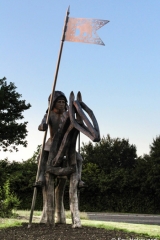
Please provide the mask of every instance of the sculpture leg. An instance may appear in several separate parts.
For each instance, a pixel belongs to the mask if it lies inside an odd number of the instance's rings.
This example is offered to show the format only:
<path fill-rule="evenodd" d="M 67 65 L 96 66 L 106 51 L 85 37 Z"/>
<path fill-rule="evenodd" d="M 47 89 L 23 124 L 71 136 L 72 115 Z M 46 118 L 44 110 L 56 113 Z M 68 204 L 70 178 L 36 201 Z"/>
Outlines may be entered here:
<path fill-rule="evenodd" d="M 84 181 L 83 182 L 81 178 L 82 168 L 82 163 L 83 159 L 80 153 L 76 152 L 76 157 L 78 172 L 78 180 L 79 180 L 78 184 L 78 188 L 82 188 L 86 187 L 86 185 Z"/>
<path fill-rule="evenodd" d="M 43 211 L 42 216 L 40 222 L 41 223 L 45 223 L 49 225 L 53 226 L 55 225 L 54 216 L 55 211 L 54 200 L 54 176 L 52 174 L 46 173 L 46 183 L 44 187 L 43 188 Z"/>
<path fill-rule="evenodd" d="M 49 153 L 48 151 L 44 151 L 43 158 L 42 157 L 42 162 L 41 166 L 40 175 L 37 182 L 36 181 L 36 185 L 41 186 L 42 188 L 43 204 L 43 209 L 40 221 L 40 223 L 47 223 L 47 211 L 46 213 L 47 209 L 47 185 L 45 184 L 46 182 L 45 171 L 48 158 Z"/>
<path fill-rule="evenodd" d="M 76 158 L 77 164 L 78 176 L 78 180 L 81 181 L 81 177 L 82 167 L 82 160 L 83 160 L 81 156 L 77 151 L 76 153 Z"/>
<path fill-rule="evenodd" d="M 48 151 L 44 151 L 42 159 L 40 172 L 39 177 L 36 183 L 35 182 L 35 186 L 41 187 L 45 185 L 45 176 L 46 166 L 49 154 L 49 153 Z M 39 155 L 38 158 L 39 160 Z"/>
<path fill-rule="evenodd" d="M 43 209 L 40 221 L 40 223 L 47 223 L 47 189 L 46 185 L 42 187 L 43 202 Z"/>
<path fill-rule="evenodd" d="M 81 227 L 81 223 L 79 211 L 78 206 L 78 197 L 77 193 L 78 179 L 78 175 L 77 173 L 73 173 L 70 177 L 70 186 L 69 190 L 70 202 L 70 207 L 72 219 L 72 227 L 75 228 L 79 228 Z"/>
<path fill-rule="evenodd" d="M 77 188 L 79 180 L 77 165 L 76 167 L 76 172 L 72 173 L 70 176 L 70 184 L 69 191 L 70 203 L 70 207 L 72 219 L 72 226 L 73 228 L 77 228 L 81 227 L 81 223 L 79 211 L 78 206 L 79 208 L 78 199 Z M 76 164 L 76 153 L 75 149 L 76 145 L 76 140 L 78 133 L 77 129 L 76 131 L 75 129 L 73 133 L 72 132 L 70 148 L 69 147 L 68 152 L 67 154 L 69 159 L 69 162 L 72 166 L 75 162 Z"/>
<path fill-rule="evenodd" d="M 56 223 L 66 223 L 66 220 L 65 213 L 63 200 L 64 196 L 64 192 L 67 178 L 65 176 L 63 177 L 58 177 L 58 184 L 55 190 L 55 211 L 56 219 Z"/>

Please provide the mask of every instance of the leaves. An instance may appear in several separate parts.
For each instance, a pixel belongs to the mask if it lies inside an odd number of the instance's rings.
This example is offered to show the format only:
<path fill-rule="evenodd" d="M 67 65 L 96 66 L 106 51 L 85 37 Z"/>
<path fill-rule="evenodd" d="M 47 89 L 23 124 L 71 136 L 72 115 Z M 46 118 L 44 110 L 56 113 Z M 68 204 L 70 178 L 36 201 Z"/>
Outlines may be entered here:
<path fill-rule="evenodd" d="M 14 151 L 12 150 L 18 151 L 17 145 L 22 145 L 25 147 L 27 146 L 27 142 L 25 139 L 27 135 L 27 122 L 26 121 L 22 122 L 21 121 L 24 117 L 22 113 L 26 110 L 30 108 L 32 106 L 28 103 L 26 105 L 25 100 L 21 100 L 22 95 L 17 92 L 16 91 L 16 86 L 11 81 L 8 85 L 5 77 L 2 79 L 0 79 L 0 146 L 3 151 Z"/>
<path fill-rule="evenodd" d="M 156 138 L 151 146 L 151 150 L 150 155 L 145 155 L 142 157 L 137 157 L 135 145 L 130 144 L 128 139 L 112 138 L 108 135 L 107 137 L 103 137 L 100 142 L 94 145 L 90 142 L 87 144 L 83 144 L 81 151 L 84 159 L 83 164 L 82 178 L 88 186 L 87 190 L 83 190 L 83 194 L 81 201 L 84 205 L 82 210 L 91 211 L 106 211 L 111 211 L 149 213 L 160 212 L 159 204 L 160 192 L 160 183 L 159 179 L 160 173 L 160 137 Z M 83 203 L 83 198 L 85 199 Z"/>
<path fill-rule="evenodd" d="M 115 139 L 111 139 L 111 138 L 108 134 L 107 138 L 103 137 L 100 142 L 95 144 L 95 147 L 91 142 L 87 145 L 83 144 L 82 149 L 81 147 L 81 152 L 84 159 L 84 163 L 87 162 L 92 162 L 97 164 L 101 169 L 105 170 L 106 173 L 110 173 L 111 169 L 118 168 L 134 168 L 136 161 L 137 158 L 136 149 L 135 145 L 133 145 L 129 144 L 129 140 L 116 138 Z"/>
<path fill-rule="evenodd" d="M 16 208 L 20 205 L 20 201 L 16 195 L 12 192 L 11 193 L 10 187 L 10 183 L 8 179 L 4 184 L 2 189 L 0 186 L 0 217 L 11 217 L 12 215 L 12 210 L 18 209 Z"/>

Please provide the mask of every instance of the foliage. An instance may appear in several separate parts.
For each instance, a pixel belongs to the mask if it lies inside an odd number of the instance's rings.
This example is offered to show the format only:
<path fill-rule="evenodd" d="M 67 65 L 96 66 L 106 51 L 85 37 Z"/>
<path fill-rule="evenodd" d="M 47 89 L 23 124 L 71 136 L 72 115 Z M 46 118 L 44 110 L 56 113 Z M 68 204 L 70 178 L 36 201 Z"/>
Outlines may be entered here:
<path fill-rule="evenodd" d="M 36 179 L 37 167 L 37 157 L 39 153 L 40 146 L 38 146 L 36 151 L 34 152 L 32 157 L 29 159 L 25 161 L 19 162 L 15 162 L 17 161 L 10 162 L 6 159 L 0 161 L 0 180 L 1 184 L 0 185 L 3 186 L 8 178 L 9 181 L 11 190 L 18 196 L 21 201 L 19 208 L 24 209 L 30 209 L 32 200 L 33 190 L 33 185 Z M 38 196 L 36 204 L 36 207 L 39 206 L 39 209 L 42 205 L 42 200 L 41 191 L 39 192 L 38 190 Z"/>
<path fill-rule="evenodd" d="M 16 208 L 20 205 L 20 201 L 14 193 L 11 193 L 10 189 L 10 185 L 9 180 L 7 180 L 4 185 L 3 188 L 0 188 L 0 217 L 4 217 L 3 218 L 7 217 L 11 217 L 13 213 L 12 214 L 12 210 L 18 209 Z"/>
<path fill-rule="evenodd" d="M 20 200 L 24 200 L 21 202 L 20 208 L 26 209 L 27 208 L 29 209 L 31 205 L 33 192 L 33 185 L 35 181 L 36 177 L 37 169 L 37 156 L 39 149 L 39 145 L 37 149 L 37 150 L 30 159 L 20 162 L 12 162 L 10 165 L 10 169 L 9 176 L 11 187 L 15 193 L 19 196 Z M 43 199 L 39 199 L 41 203 L 42 200 Z"/>
<path fill-rule="evenodd" d="M 159 162 L 160 160 L 160 136 L 157 136 L 154 140 L 153 138 L 153 142 L 150 146 L 150 156 L 154 158 L 156 161 L 156 158 Z"/>
<path fill-rule="evenodd" d="M 160 212 L 159 202 L 160 198 L 160 185 L 159 181 L 160 171 L 160 138 L 156 139 L 151 146 L 151 150 L 150 155 L 145 155 L 142 157 L 137 157 L 135 146 L 130 144 L 128 140 L 116 138 L 117 139 L 112 139 L 109 135 L 105 138 L 103 137 L 100 142 L 94 145 L 90 142 L 89 144 L 83 144 L 81 151 L 84 159 L 83 164 L 82 178 L 87 184 L 89 188 L 82 190 L 81 199 L 81 210 L 92 211 L 113 211 L 120 212 L 155 213 Z"/>
<path fill-rule="evenodd" d="M 3 150 L 4 151 L 10 151 L 14 150 L 18 151 L 17 145 L 23 145 L 25 148 L 27 145 L 27 140 L 26 142 L 25 138 L 27 136 L 27 132 L 26 125 L 27 127 L 27 122 L 20 122 L 24 117 L 23 118 L 22 112 L 30 108 L 32 106 L 28 103 L 27 105 L 24 100 L 20 100 L 20 99 L 22 95 L 17 92 L 16 91 L 16 86 L 11 81 L 8 85 L 5 77 L 2 79 L 0 79 L 0 120 L 1 118 L 0 125 L 0 146 Z"/>
<path fill-rule="evenodd" d="M 160 174 L 160 136 L 157 136 L 156 139 L 153 139 L 153 143 L 150 146 L 150 155 L 148 159 L 148 166 L 149 164 L 148 173 L 149 177 L 148 178 L 148 184 L 150 187 L 150 189 L 154 198 L 157 198 L 157 200 L 160 200 L 160 180 L 159 182 Z"/>
<path fill-rule="evenodd" d="M 9 171 L 10 165 L 9 167 L 10 164 L 7 158 L 3 160 L 0 160 L 0 186 L 4 186 L 3 185 L 7 180 L 9 177 Z"/>
<path fill-rule="evenodd" d="M 80 211 L 106 211 L 142 213 L 160 213 L 160 207 L 159 203 L 160 199 L 160 183 L 159 179 L 160 173 L 160 136 L 153 140 L 153 142 L 150 147 L 150 153 L 141 157 L 137 157 L 135 145 L 130 144 L 128 140 L 119 138 L 113 139 L 109 135 L 105 138 L 103 138 L 100 142 L 94 145 L 92 143 L 84 144 L 81 149 L 81 153 L 83 157 L 82 179 L 89 187 L 80 190 Z M 7 159 L 0 161 L 0 179 L 2 186 L 8 178 L 11 190 L 17 194 L 21 201 L 19 208 L 22 209 L 30 209 L 33 195 L 33 188 L 32 186 L 35 181 L 37 169 L 37 158 L 40 146 L 38 146 L 32 157 L 26 161 L 21 162 L 14 162 L 10 163 Z M 38 194 L 35 209 L 42 210 L 42 191 L 38 189 Z M 69 201 L 68 190 L 66 187 L 65 196 L 65 209 L 69 209 Z"/>
<path fill-rule="evenodd" d="M 108 134 L 107 137 L 103 137 L 100 142 L 95 144 L 95 147 L 91 141 L 88 145 L 83 144 L 82 149 L 81 147 L 81 152 L 84 159 L 84 164 L 88 162 L 96 163 L 99 167 L 99 168 L 104 170 L 106 172 L 104 173 L 109 173 L 112 169 L 119 168 L 132 168 L 135 166 L 136 158 L 137 158 L 136 149 L 135 145 L 133 145 L 129 144 L 129 140 L 117 138 L 113 139 Z"/>

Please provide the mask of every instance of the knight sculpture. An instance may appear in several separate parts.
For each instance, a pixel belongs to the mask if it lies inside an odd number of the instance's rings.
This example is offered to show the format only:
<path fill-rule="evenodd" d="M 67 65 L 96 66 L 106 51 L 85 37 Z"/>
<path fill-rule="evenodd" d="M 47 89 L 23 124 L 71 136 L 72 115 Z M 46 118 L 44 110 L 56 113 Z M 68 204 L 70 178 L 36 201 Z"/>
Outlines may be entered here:
<path fill-rule="evenodd" d="M 54 93 L 52 102 L 48 99 L 50 103 L 50 111 L 49 118 L 46 125 L 47 111 L 41 123 L 37 129 L 41 131 L 46 131 L 49 125 L 50 137 L 45 144 L 41 160 L 40 171 L 38 178 L 35 184 L 35 187 L 42 187 L 43 199 L 43 210 L 40 223 L 45 223 L 54 226 L 55 223 L 66 223 L 65 211 L 63 201 L 66 181 L 69 180 L 69 191 L 70 207 L 72 219 L 72 227 L 74 228 L 81 227 L 77 190 L 79 188 L 85 187 L 85 183 L 81 180 L 82 162 L 82 156 L 76 150 L 76 143 L 77 137 L 80 132 L 89 137 L 92 141 L 96 142 L 100 141 L 100 135 L 97 121 L 91 109 L 82 101 L 82 97 L 80 92 L 78 92 L 76 101 L 73 91 L 71 92 L 69 100 L 69 106 L 67 103 L 67 99 L 63 92 L 59 91 L 55 91 Z M 92 124 L 85 114 L 85 112 L 88 114 L 92 122 Z M 55 187 L 55 178 L 57 183 Z"/>
<path fill-rule="evenodd" d="M 45 186 L 45 175 L 46 169 L 49 153 L 53 138 L 56 132 L 61 128 L 64 116 L 68 115 L 68 110 L 67 99 L 64 93 L 60 91 L 55 91 L 51 108 L 50 117 L 48 122 L 49 126 L 50 137 L 47 141 L 45 145 L 44 150 L 41 166 L 41 169 L 40 174 L 38 180 L 35 184 L 34 186 L 41 187 Z M 76 157 L 78 168 L 78 175 L 79 177 L 78 188 L 82 188 L 85 187 L 85 183 L 81 180 L 82 162 L 83 161 L 82 157 L 80 153 L 76 152 Z M 48 113 L 48 109 L 47 109 L 45 114 L 40 125 L 38 126 L 38 130 L 41 131 L 46 131 L 48 127 L 46 123 L 47 113 Z M 48 106 L 50 102 L 50 97 L 49 95 L 48 102 Z M 64 156 L 64 162 L 66 156 Z M 38 158 L 39 160 L 39 155 Z"/>

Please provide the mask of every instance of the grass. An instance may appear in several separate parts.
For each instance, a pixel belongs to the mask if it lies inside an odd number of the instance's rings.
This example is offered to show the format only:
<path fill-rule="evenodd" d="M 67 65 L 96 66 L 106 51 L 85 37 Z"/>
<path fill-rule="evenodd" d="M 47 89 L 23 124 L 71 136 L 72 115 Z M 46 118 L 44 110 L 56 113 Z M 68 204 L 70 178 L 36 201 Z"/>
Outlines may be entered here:
<path fill-rule="evenodd" d="M 0 229 L 5 228 L 17 226 L 21 226 L 23 222 L 26 222 L 26 220 L 21 220 L 10 218 L 12 219 L 6 218 L 0 218 Z"/>
<path fill-rule="evenodd" d="M 100 228 L 104 228 L 110 230 L 122 230 L 126 232 L 132 232 L 140 234 L 149 235 L 147 236 L 153 237 L 159 239 L 160 239 L 160 226 L 156 225 L 153 225 L 137 224 L 124 223 L 114 222 L 90 221 L 82 220 L 82 224 L 85 226 L 90 226 Z"/>
<path fill-rule="evenodd" d="M 143 234 L 148 235 L 148 236 L 153 238 L 160 239 L 160 226 L 156 225 L 133 224 L 127 223 L 110 222 L 98 221 L 88 220 L 87 214 L 85 212 L 81 212 L 80 214 L 82 225 L 83 226 L 87 226 L 100 228 L 104 228 L 110 230 L 122 230 L 126 232 L 133 232 L 139 234 Z M 16 212 L 18 215 L 19 216 L 15 218 L 5 219 L 0 218 L 0 228 L 5 228 L 13 226 L 20 226 L 23 222 L 28 223 L 28 220 L 30 215 L 30 211 L 24 210 L 19 210 Z M 34 217 L 33 222 L 39 222 L 41 214 L 41 212 L 39 211 L 34 211 Z M 68 225 L 69 224 L 71 224 L 71 218 L 70 211 L 66 211 L 66 216 Z"/>

